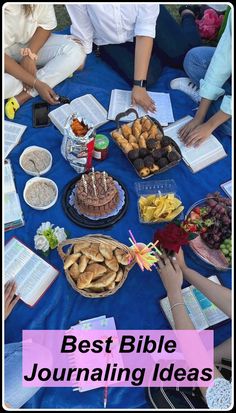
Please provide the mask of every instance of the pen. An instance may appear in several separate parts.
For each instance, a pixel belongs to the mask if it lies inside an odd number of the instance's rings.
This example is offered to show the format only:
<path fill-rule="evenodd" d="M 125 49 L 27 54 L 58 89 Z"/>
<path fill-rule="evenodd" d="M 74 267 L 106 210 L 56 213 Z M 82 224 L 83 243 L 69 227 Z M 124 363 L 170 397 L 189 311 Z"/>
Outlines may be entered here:
<path fill-rule="evenodd" d="M 108 407 L 107 406 L 108 398 L 108 387 L 104 387 L 104 408 Z"/>

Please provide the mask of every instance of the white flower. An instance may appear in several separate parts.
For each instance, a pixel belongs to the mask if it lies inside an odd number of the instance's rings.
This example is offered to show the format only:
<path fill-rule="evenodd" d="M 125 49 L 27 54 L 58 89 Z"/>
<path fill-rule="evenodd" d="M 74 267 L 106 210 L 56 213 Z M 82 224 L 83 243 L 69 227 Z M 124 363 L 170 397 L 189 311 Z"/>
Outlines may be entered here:
<path fill-rule="evenodd" d="M 37 234 L 43 234 L 44 231 L 49 229 L 53 227 L 53 223 L 52 225 L 48 220 L 47 222 L 43 222 L 39 228 L 37 230 Z"/>
<path fill-rule="evenodd" d="M 61 228 L 57 226 L 56 228 L 55 226 L 54 233 L 54 234 L 58 240 L 59 243 L 65 240 L 66 240 L 67 236 L 64 230 L 64 228 Z"/>
<path fill-rule="evenodd" d="M 35 245 L 35 249 L 40 250 L 44 251 L 42 252 L 47 252 L 47 251 L 49 248 L 49 243 L 45 236 L 41 235 L 35 235 L 34 239 Z"/>

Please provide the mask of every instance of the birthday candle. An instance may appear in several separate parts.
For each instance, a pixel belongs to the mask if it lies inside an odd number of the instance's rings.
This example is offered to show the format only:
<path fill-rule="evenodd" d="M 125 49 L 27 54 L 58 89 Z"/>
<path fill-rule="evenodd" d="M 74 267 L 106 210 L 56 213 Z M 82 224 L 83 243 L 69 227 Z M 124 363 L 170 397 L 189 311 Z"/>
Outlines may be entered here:
<path fill-rule="evenodd" d="M 92 181 L 94 193 L 95 197 L 97 197 L 97 192 L 96 187 L 94 174 L 92 177 Z"/>
<path fill-rule="evenodd" d="M 87 183 L 85 179 L 84 175 L 82 175 L 82 179 L 84 187 L 84 188 L 87 195 Z"/>
<path fill-rule="evenodd" d="M 105 170 L 104 172 L 103 170 L 103 178 L 104 188 L 106 192 L 107 190 L 106 175 L 106 174 Z"/>

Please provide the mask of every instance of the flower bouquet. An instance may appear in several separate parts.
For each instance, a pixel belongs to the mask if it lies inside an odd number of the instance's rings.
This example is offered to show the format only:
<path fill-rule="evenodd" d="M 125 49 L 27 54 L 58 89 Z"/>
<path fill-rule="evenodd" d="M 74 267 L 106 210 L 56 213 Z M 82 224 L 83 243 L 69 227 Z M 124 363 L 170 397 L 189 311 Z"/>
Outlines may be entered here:
<path fill-rule="evenodd" d="M 50 249 L 55 249 L 58 245 L 61 242 L 67 239 L 68 235 L 65 231 L 64 228 L 61 228 L 57 225 L 54 229 L 54 225 L 47 221 L 47 222 L 42 223 L 40 227 L 38 228 L 35 236 L 34 237 L 35 249 L 41 251 L 41 252 L 44 256 L 48 256 L 50 251 Z"/>

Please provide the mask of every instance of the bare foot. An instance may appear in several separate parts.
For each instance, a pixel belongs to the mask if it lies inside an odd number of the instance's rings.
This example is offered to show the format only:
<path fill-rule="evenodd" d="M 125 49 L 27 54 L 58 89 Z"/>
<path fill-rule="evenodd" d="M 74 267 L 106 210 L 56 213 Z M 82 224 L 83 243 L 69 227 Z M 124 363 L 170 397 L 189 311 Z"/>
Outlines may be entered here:
<path fill-rule="evenodd" d="M 32 96 L 28 93 L 24 91 L 21 92 L 16 96 L 15 97 L 18 102 L 20 106 L 32 98 Z"/>

